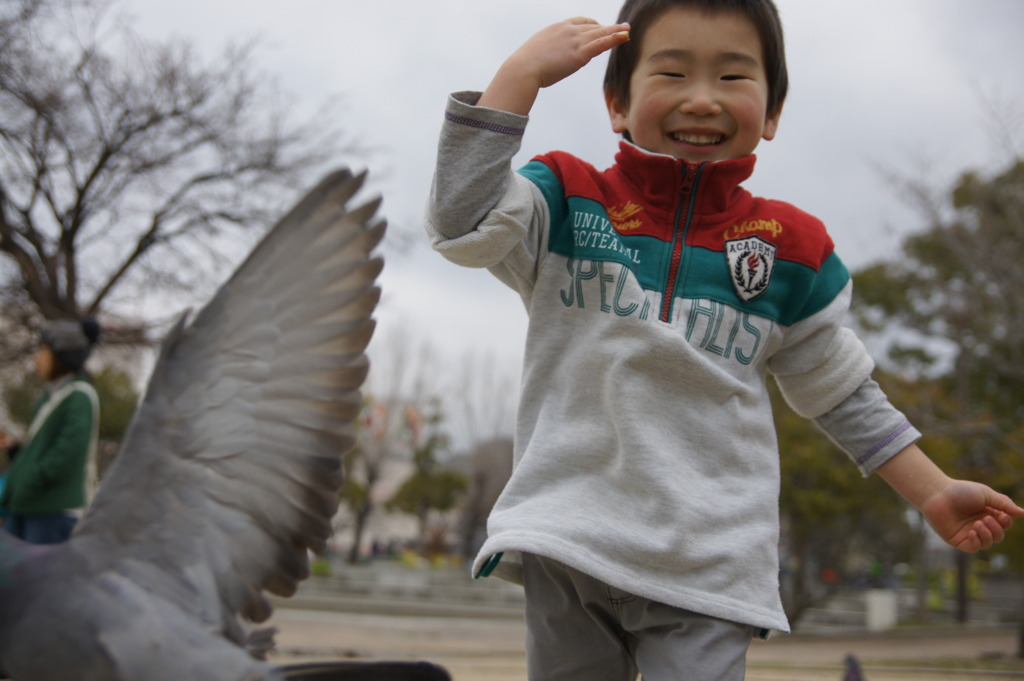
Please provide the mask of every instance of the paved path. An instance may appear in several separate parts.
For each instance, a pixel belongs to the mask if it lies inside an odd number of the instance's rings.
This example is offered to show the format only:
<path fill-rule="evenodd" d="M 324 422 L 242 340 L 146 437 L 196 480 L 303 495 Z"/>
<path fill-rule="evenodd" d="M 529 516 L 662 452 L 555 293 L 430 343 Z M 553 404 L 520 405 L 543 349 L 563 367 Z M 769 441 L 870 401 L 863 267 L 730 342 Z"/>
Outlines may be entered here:
<path fill-rule="evenodd" d="M 283 664 L 308 660 L 351 658 L 362 659 L 429 660 L 447 667 L 455 681 L 525 681 L 522 620 L 510 619 L 399 617 L 278 609 L 271 623 L 279 628 L 276 662 Z M 983 656 L 1011 657 L 1016 648 L 1016 630 L 1007 628 L 998 630 L 948 629 L 925 632 L 898 632 L 882 635 L 831 636 L 813 635 L 780 636 L 766 642 L 755 642 L 748 656 L 748 681 L 837 681 L 841 678 L 842 660 L 853 651 L 865 667 L 866 681 L 1024 681 L 1024 665 L 1015 672 L 992 674 L 974 671 L 951 673 L 936 670 L 940 660 L 975 660 Z M 934 668 L 916 672 L 905 667 L 909 664 L 916 669 L 929 666 Z"/>

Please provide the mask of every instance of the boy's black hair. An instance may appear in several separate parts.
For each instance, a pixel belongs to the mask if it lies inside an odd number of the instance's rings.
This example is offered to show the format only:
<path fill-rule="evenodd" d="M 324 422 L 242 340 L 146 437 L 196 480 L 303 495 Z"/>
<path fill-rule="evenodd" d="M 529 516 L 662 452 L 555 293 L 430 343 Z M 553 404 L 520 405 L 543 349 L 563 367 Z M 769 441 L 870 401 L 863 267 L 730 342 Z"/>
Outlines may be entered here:
<path fill-rule="evenodd" d="M 652 23 L 666 11 L 676 7 L 697 9 L 708 13 L 735 12 L 747 17 L 757 29 L 762 46 L 764 63 L 768 84 L 767 114 L 772 116 L 780 112 L 788 90 L 788 80 L 782 28 L 777 9 L 772 0 L 625 0 L 618 18 L 619 23 L 630 22 L 630 40 L 615 47 L 610 54 L 604 80 L 605 95 L 624 105 L 628 105 L 630 94 L 630 80 L 638 58 L 645 32 Z"/>

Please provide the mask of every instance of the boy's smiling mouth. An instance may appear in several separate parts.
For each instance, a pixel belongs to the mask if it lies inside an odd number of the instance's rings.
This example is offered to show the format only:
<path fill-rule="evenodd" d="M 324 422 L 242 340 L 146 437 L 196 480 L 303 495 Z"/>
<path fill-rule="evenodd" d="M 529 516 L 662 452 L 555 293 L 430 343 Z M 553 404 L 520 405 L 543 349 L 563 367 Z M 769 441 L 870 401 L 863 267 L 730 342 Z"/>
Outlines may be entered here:
<path fill-rule="evenodd" d="M 673 132 L 668 135 L 673 140 L 684 143 L 699 146 L 710 146 L 719 144 L 725 140 L 725 135 L 714 133 Z"/>

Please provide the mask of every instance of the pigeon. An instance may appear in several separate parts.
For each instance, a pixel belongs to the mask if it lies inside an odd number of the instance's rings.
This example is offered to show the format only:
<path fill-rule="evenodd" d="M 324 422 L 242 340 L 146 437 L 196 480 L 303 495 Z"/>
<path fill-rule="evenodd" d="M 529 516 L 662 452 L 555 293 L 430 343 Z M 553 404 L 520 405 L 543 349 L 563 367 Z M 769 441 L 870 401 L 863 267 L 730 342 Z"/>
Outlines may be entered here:
<path fill-rule="evenodd" d="M 852 654 L 847 654 L 844 660 L 844 673 L 841 681 L 867 681 L 862 673 L 860 664 L 856 657 Z"/>
<path fill-rule="evenodd" d="M 33 547 L 0 530 L 0 665 L 14 681 L 283 681 L 285 672 L 262 659 L 273 644 L 273 630 L 257 627 L 272 615 L 267 593 L 290 597 L 309 573 L 309 552 L 323 551 L 340 497 L 341 459 L 355 444 L 354 420 L 362 407 L 360 387 L 369 369 L 365 351 L 374 330 L 372 315 L 381 294 L 376 282 L 384 262 L 372 253 L 385 232 L 385 221 L 377 215 L 380 198 L 348 207 L 366 178 L 343 169 L 330 173 L 268 232 L 225 284 L 194 317 L 186 312 L 164 339 L 147 388 L 114 464 L 69 541 L 55 545 Z"/>

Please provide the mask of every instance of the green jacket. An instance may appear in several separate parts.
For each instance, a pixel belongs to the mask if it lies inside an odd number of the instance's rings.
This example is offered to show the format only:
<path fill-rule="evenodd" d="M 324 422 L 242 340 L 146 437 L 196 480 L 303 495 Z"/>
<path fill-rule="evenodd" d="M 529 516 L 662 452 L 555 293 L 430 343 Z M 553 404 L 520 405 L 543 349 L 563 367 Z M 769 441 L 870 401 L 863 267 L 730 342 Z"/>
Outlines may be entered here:
<path fill-rule="evenodd" d="M 25 515 L 51 514 L 84 507 L 86 502 L 86 467 L 94 450 L 98 432 L 99 402 L 95 389 L 85 375 L 77 374 L 66 378 L 49 388 L 33 409 L 33 420 L 22 448 L 8 470 L 7 483 L 0 498 L 0 504 L 10 512 Z"/>

